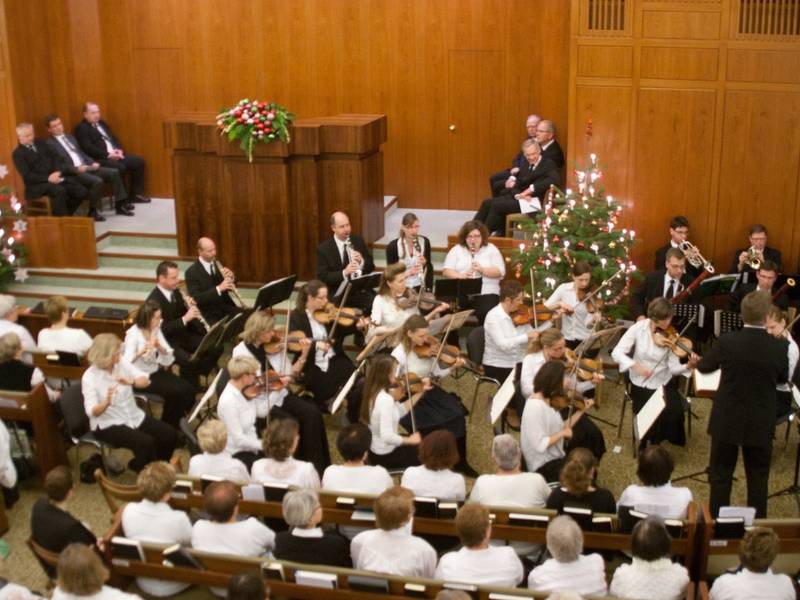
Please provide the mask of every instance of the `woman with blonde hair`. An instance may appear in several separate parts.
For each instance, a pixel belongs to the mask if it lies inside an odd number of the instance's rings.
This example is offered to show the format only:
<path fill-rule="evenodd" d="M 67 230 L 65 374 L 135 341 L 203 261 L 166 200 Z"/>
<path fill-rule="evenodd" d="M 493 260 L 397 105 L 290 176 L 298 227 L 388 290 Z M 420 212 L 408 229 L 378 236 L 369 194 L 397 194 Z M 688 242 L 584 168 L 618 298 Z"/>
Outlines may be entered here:
<path fill-rule="evenodd" d="M 232 457 L 225 451 L 228 437 L 225 425 L 221 420 L 212 419 L 203 423 L 197 431 L 198 444 L 203 453 L 191 456 L 188 472 L 189 476 L 200 477 L 207 475 L 221 477 L 226 480 L 237 482 L 249 481 L 249 473 L 247 467 L 239 460 Z"/>
<path fill-rule="evenodd" d="M 254 399 L 258 392 L 255 386 L 259 364 L 254 358 L 246 356 L 237 356 L 230 359 L 226 367 L 230 378 L 219 398 L 217 406 L 218 417 L 226 427 L 227 435 L 226 452 L 243 463 L 249 469 L 256 460 L 262 457 L 261 445 L 256 428 L 257 411 Z"/>

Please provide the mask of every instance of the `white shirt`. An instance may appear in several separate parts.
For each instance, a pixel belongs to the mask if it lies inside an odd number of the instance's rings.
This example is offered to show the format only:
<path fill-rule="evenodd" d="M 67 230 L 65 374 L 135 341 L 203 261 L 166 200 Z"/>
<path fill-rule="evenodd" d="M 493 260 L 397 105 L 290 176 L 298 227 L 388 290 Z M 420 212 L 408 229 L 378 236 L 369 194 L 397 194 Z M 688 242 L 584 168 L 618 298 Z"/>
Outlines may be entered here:
<path fill-rule="evenodd" d="M 23 586 L 8 582 L 0 590 L 0 600 L 44 600 L 44 598 L 32 592 Z"/>
<path fill-rule="evenodd" d="M 65 592 L 60 587 L 56 587 L 51 597 L 51 600 L 142 600 L 140 596 L 124 592 L 116 588 L 110 586 L 104 585 L 99 592 L 90 595 L 80 596 Z"/>
<path fill-rule="evenodd" d="M 464 547 L 457 551 L 447 553 L 441 558 L 435 573 L 435 578 L 445 580 L 477 585 L 485 585 L 509 587 L 515 587 L 523 580 L 523 566 L 515 551 L 509 546 L 490 546 L 485 549 L 472 549 Z"/>
<path fill-rule="evenodd" d="M 36 344 L 33 338 L 26 328 L 19 324 L 5 319 L 0 319 L 0 337 L 10 332 L 16 333 L 20 340 L 23 351 L 23 355 L 22 360 L 27 364 L 33 364 L 32 353 L 37 351 Z"/>
<path fill-rule="evenodd" d="M 409 489 L 417 496 L 436 498 L 441 500 L 458 501 L 464 501 L 466 494 L 464 476 L 449 469 L 444 469 L 436 471 L 429 469 L 425 465 L 407 467 L 403 474 L 400 485 Z"/>
<path fill-rule="evenodd" d="M 547 560 L 542 564 L 531 571 L 528 578 L 528 589 L 545 592 L 571 592 L 583 595 L 590 595 L 605 596 L 607 592 L 604 561 L 601 555 L 595 553 L 588 555 L 580 555 L 576 561 L 568 563 L 560 562 L 553 558 Z"/>
<path fill-rule="evenodd" d="M 683 598 L 689 581 L 688 572 L 684 566 L 673 562 L 668 558 L 664 558 L 649 562 L 634 557 L 631 564 L 623 564 L 615 570 L 609 590 L 609 595 L 622 598 L 635 598 L 639 600 L 679 600 Z"/>
<path fill-rule="evenodd" d="M 317 321 L 314 317 L 312 312 L 306 311 L 307 316 L 309 321 L 312 333 L 312 339 L 316 341 L 324 341 L 328 339 L 328 331 L 325 326 Z M 327 372 L 329 365 L 330 358 L 334 356 L 335 352 L 331 344 L 327 351 L 323 351 L 315 346 L 315 351 L 314 360 L 317 367 L 323 372 Z"/>
<path fill-rule="evenodd" d="M 376 454 L 382 455 L 389 454 L 403 443 L 403 439 L 399 432 L 399 421 L 407 411 L 403 404 L 397 401 L 384 390 L 380 390 L 376 396 L 370 417 L 369 425 L 372 435 L 371 450 Z"/>
<path fill-rule="evenodd" d="M 530 325 L 515 326 L 510 315 L 505 310 L 502 305 L 498 304 L 488 312 L 484 322 L 485 344 L 482 363 L 486 365 L 501 368 L 512 368 L 523 359 L 528 340 L 527 333 L 532 330 Z"/>
<path fill-rule="evenodd" d="M 48 328 L 41 329 L 38 335 L 38 347 L 41 352 L 54 352 L 58 351 L 71 352 L 75 353 L 79 355 L 84 355 L 88 350 L 92 343 L 92 339 L 87 332 L 82 329 L 67 327 L 58 329 Z"/>
<path fill-rule="evenodd" d="M 533 393 L 533 381 L 540 368 L 545 364 L 546 360 L 543 350 L 526 354 L 522 362 L 520 381 L 520 390 L 524 398 L 529 398 Z"/>
<path fill-rule="evenodd" d="M 272 407 L 276 406 L 281 407 L 285 398 L 289 393 L 287 389 L 283 389 L 274 391 L 263 391 L 251 401 L 255 403 L 256 409 L 257 417 L 261 418 L 266 417 Z M 284 361 L 284 356 L 281 352 L 274 354 L 267 354 L 267 359 L 269 364 L 272 368 L 280 373 L 287 374 L 291 374 L 292 368 L 292 364 L 291 357 L 287 355 Z M 256 374 L 260 377 L 263 373 L 260 362 L 255 357 L 247 346 L 243 340 L 233 348 L 232 357 L 244 356 L 256 359 L 259 363 L 259 367 Z"/>
<path fill-rule="evenodd" d="M 488 243 L 480 247 L 473 257 L 467 247 L 458 244 L 449 250 L 443 265 L 443 269 L 451 269 L 459 273 L 463 273 L 469 271 L 473 261 L 478 262 L 483 268 L 492 267 L 497 267 L 500 271 L 499 277 L 491 277 L 483 276 L 482 281 L 481 294 L 499 294 L 499 285 L 505 274 L 505 262 L 499 250 L 492 243 Z"/>
<path fill-rule="evenodd" d="M 91 430 L 102 429 L 115 425 L 121 425 L 136 429 L 141 424 L 145 417 L 145 413 L 138 407 L 135 400 L 132 386 L 119 383 L 114 378 L 120 376 L 128 380 L 134 380 L 148 375 L 138 369 L 123 358 L 113 367 L 112 372 L 92 366 L 85 371 L 81 380 L 85 412 L 89 418 Z M 104 403 L 107 397 L 108 391 L 111 386 L 117 386 L 111 403 L 103 413 L 98 416 L 93 416 L 92 411 L 94 407 Z"/>
<path fill-rule="evenodd" d="M 437 560 L 437 553 L 430 544 L 421 538 L 411 535 L 408 525 L 389 531 L 375 529 L 361 532 L 351 541 L 351 555 L 354 568 L 388 574 L 403 576 L 430 578 L 434 576 Z"/>
<path fill-rule="evenodd" d="M 408 317 L 418 313 L 416 307 L 412 305 L 408 308 L 404 309 L 399 308 L 396 302 L 392 298 L 382 295 L 376 295 L 373 301 L 370 318 L 375 325 L 383 327 L 387 330 L 391 330 L 402 326 Z M 371 337 L 376 331 L 374 328 L 370 328 Z"/>
<path fill-rule="evenodd" d="M 191 457 L 189 465 L 188 474 L 194 477 L 201 477 L 204 475 L 210 475 L 220 477 L 226 480 L 234 482 L 250 482 L 249 473 L 246 466 L 241 461 L 230 456 L 226 451 L 216 454 L 210 454 L 206 452 Z"/>
<path fill-rule="evenodd" d="M 341 464 L 328 466 L 323 473 L 322 486 L 323 490 L 361 493 L 378 495 L 395 484 L 385 467 L 368 465 L 350 466 Z"/>
<path fill-rule="evenodd" d="M 645 486 L 633 484 L 624 489 L 617 502 L 617 506 L 627 506 L 648 514 L 657 514 L 663 518 L 678 519 L 684 519 L 687 515 L 688 506 L 692 501 L 692 494 L 690 489 L 686 487 L 675 487 L 670 482 L 661 486 Z"/>
<path fill-rule="evenodd" d="M 683 285 L 680 281 L 680 278 L 674 278 L 670 277 L 668 273 L 665 272 L 663 286 L 663 297 L 666 298 L 671 285 L 673 286 L 673 297 L 678 295 L 683 289 Z"/>
<path fill-rule="evenodd" d="M 9 433 L 3 421 L 0 419 L 0 485 L 7 488 L 13 488 L 17 481 L 17 473 L 10 454 L 10 438 Z"/>
<path fill-rule="evenodd" d="M 142 351 L 148 342 L 145 337 L 142 329 L 135 325 L 127 329 L 125 336 L 123 354 L 124 359 L 140 370 L 148 374 L 156 372 L 161 366 L 168 367 L 174 362 L 174 351 L 165 338 L 159 326 L 154 332 L 150 332 L 150 336 L 155 335 L 163 351 L 151 349 L 144 355 L 135 358 L 138 353 Z"/>
<path fill-rule="evenodd" d="M 710 600 L 794 600 L 796 596 L 790 577 L 784 574 L 773 574 L 771 568 L 765 573 L 756 573 L 744 568 L 736 574 L 727 573 L 716 578 L 710 590 Z"/>
<path fill-rule="evenodd" d="M 225 451 L 232 456 L 242 451 L 261 452 L 261 443 L 258 437 L 255 426 L 256 416 L 256 406 L 253 401 L 248 401 L 241 392 L 232 383 L 228 383 L 220 396 L 217 407 L 217 413 L 220 420 L 225 424 L 227 431 L 227 442 Z"/>
<path fill-rule="evenodd" d="M 315 490 L 320 489 L 320 481 L 317 472 L 312 463 L 290 457 L 283 461 L 278 461 L 272 458 L 263 458 L 254 462 L 251 469 L 251 481 L 263 484 L 277 483 Z"/>
<path fill-rule="evenodd" d="M 789 342 L 787 352 L 788 352 L 789 374 L 789 380 L 791 380 L 795 371 L 800 355 L 800 351 L 797 344 L 792 336 L 790 335 L 784 338 Z M 791 392 L 791 384 L 787 382 L 785 383 L 779 383 L 776 387 L 777 390 L 785 392 Z"/>
<path fill-rule="evenodd" d="M 129 503 L 124 507 L 122 515 L 122 525 L 125 537 L 143 542 L 163 544 L 173 544 L 178 543 L 184 546 L 190 546 L 192 535 L 192 526 L 187 513 L 173 509 L 165 502 L 154 502 L 144 499 L 142 501 Z M 188 583 L 139 577 L 136 584 L 147 594 L 160 597 L 170 596 L 190 587 Z"/>
<path fill-rule="evenodd" d="M 570 314 L 564 313 L 561 318 L 561 330 L 567 340 L 583 340 L 589 337 L 592 333 L 593 315 L 588 312 L 586 303 L 579 303 L 574 281 L 560 284 L 550 297 L 543 304 L 548 308 L 557 308 L 561 301 L 575 308 L 574 312 Z"/>
<path fill-rule="evenodd" d="M 418 252 L 414 249 L 412 239 L 412 250 L 409 252 L 402 237 L 398 238 L 395 242 L 397 248 L 399 261 L 405 263 L 407 271 L 419 264 L 419 257 L 424 256 L 427 240 L 423 237 L 418 235 L 418 240 L 420 251 Z M 422 284 L 422 269 L 418 274 L 406 277 L 406 285 L 410 288 L 414 288 Z M 433 264 L 427 264 L 428 270 L 433 268 Z"/>
<path fill-rule="evenodd" d="M 399 343 L 390 354 L 396 359 L 398 364 L 395 375 L 399 378 L 407 372 L 416 374 L 420 377 L 426 377 L 430 376 L 439 377 L 445 377 L 451 373 L 452 368 L 441 369 L 434 357 L 419 357 L 415 352 L 407 353 L 403 345 Z"/>
<path fill-rule="evenodd" d="M 76 150 L 75 151 L 68 140 L 67 141 L 66 135 L 63 134 L 59 136 L 54 136 L 68 154 L 73 162 L 73 166 L 77 167 L 83 165 L 83 162 Z"/>
<path fill-rule="evenodd" d="M 199 520 L 194 524 L 192 534 L 192 548 L 203 551 L 251 557 L 258 557 L 267 555 L 275 546 L 275 534 L 271 529 L 255 518 L 251 517 L 245 520 L 228 523 L 220 523 L 207 520 Z"/>
<path fill-rule="evenodd" d="M 566 456 L 563 447 L 564 440 L 561 438 L 553 444 L 549 444 L 550 438 L 564 428 L 564 423 L 560 413 L 548 405 L 543 399 L 532 397 L 526 401 L 521 422 L 520 445 L 528 468 L 532 473 L 548 462 Z"/>
<path fill-rule="evenodd" d="M 626 331 L 611 354 L 612 358 L 619 366 L 619 373 L 628 371 L 632 383 L 640 387 L 654 390 L 668 383 L 674 375 L 687 375 L 690 371 L 685 366 L 680 364 L 678 357 L 668 348 L 657 346 L 650 331 L 651 319 L 644 319 L 637 322 Z M 652 370 L 659 364 L 654 373 L 646 379 L 631 369 L 635 361 L 647 369 Z M 628 354 L 635 346 L 634 357 L 630 358 Z"/>
<path fill-rule="evenodd" d="M 543 508 L 551 491 L 543 477 L 539 473 L 524 472 L 510 475 L 484 474 L 476 479 L 470 494 L 470 501 L 490 506 L 533 508 Z"/>

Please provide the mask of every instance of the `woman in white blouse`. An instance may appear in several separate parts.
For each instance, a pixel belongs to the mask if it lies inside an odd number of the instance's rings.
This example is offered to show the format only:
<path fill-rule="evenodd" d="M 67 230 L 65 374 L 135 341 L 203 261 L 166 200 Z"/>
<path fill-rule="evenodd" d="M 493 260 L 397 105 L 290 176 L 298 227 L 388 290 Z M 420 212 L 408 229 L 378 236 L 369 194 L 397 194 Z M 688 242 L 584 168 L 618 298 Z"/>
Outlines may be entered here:
<path fill-rule="evenodd" d="M 312 463 L 295 459 L 293 455 L 297 448 L 300 436 L 298 423 L 293 419 L 272 419 L 264 434 L 263 441 L 263 450 L 266 457 L 258 460 L 251 467 L 251 478 L 253 482 L 264 484 L 283 484 L 303 488 L 318 490 L 320 486 L 319 476 Z"/>
<path fill-rule="evenodd" d="M 476 316 L 481 323 L 489 310 L 498 303 L 500 290 L 500 282 L 505 274 L 505 262 L 498 248 L 488 241 L 489 235 L 485 225 L 479 221 L 472 220 L 463 224 L 458 233 L 458 244 L 451 249 L 446 256 L 443 267 L 443 276 L 449 279 L 463 279 L 482 278 L 481 293 L 483 297 L 475 298 L 475 306 Z"/>
<path fill-rule="evenodd" d="M 419 234 L 420 228 L 420 221 L 414 213 L 409 212 L 403 216 L 398 238 L 389 242 L 386 247 L 386 264 L 401 262 L 407 266 L 407 286 L 418 291 L 424 282 L 426 290 L 433 287 L 434 270 L 431 258 L 431 244 L 428 238 Z"/>
<path fill-rule="evenodd" d="M 538 338 L 531 340 L 528 345 L 527 352 L 523 360 L 520 379 L 520 389 L 524 398 L 529 398 L 533 393 L 533 381 L 540 368 L 549 360 L 563 360 L 566 352 L 566 341 L 560 329 L 552 327 L 541 332 Z"/>
<path fill-rule="evenodd" d="M 798 361 L 800 357 L 800 351 L 797 344 L 787 328 L 787 324 L 788 320 L 785 313 L 777 306 L 773 305 L 767 317 L 766 326 L 768 333 L 781 339 L 786 339 L 788 343 L 788 349 L 789 381 L 792 381 Z M 782 418 L 791 411 L 792 401 L 791 383 L 782 383 L 777 385 L 776 404 L 776 418 Z"/>
<path fill-rule="evenodd" d="M 437 430 L 425 435 L 419 447 L 419 458 L 423 464 L 416 466 L 408 467 L 403 474 L 400 485 L 411 490 L 416 496 L 427 497 L 451 501 L 464 501 L 466 493 L 464 476 L 451 470 L 459 462 L 459 454 L 453 434 L 445 430 Z"/>
<path fill-rule="evenodd" d="M 383 354 L 378 354 L 372 358 L 367 370 L 363 391 L 361 407 L 361 420 L 369 426 L 372 436 L 369 455 L 371 464 L 383 466 L 388 469 L 404 468 L 418 464 L 417 447 L 421 440 L 420 432 L 414 432 L 409 435 L 401 435 L 399 429 L 400 420 L 409 410 L 411 400 L 402 401 L 402 389 L 398 384 L 395 374 L 398 364 L 394 357 Z"/>
<path fill-rule="evenodd" d="M 227 432 L 226 452 L 230 455 L 244 463 L 249 469 L 256 460 L 262 457 L 261 444 L 256 429 L 257 410 L 254 399 L 261 391 L 256 385 L 256 374 L 259 368 L 258 362 L 251 357 L 237 356 L 230 359 L 226 367 L 230 378 L 219 398 L 217 406 L 218 417 L 225 425 Z"/>
<path fill-rule="evenodd" d="M 50 327 L 44 328 L 38 333 L 38 349 L 43 352 L 54 352 L 58 351 L 71 352 L 82 356 L 87 352 L 92 342 L 92 338 L 83 329 L 68 327 L 67 323 L 69 319 L 69 309 L 67 299 L 63 296 L 54 296 L 45 301 L 44 308 L 45 314 L 50 322 Z"/>
<path fill-rule="evenodd" d="M 138 310 L 134 324 L 126 332 L 123 357 L 128 362 L 149 375 L 150 385 L 141 391 L 159 395 L 165 400 L 161 420 L 177 429 L 180 420 L 194 405 L 195 388 L 192 384 L 173 373 L 170 368 L 175 361 L 174 352 L 161 331 L 162 312 L 156 301 L 148 300 Z"/>
<path fill-rule="evenodd" d="M 95 337 L 88 353 L 88 359 L 91 366 L 85 371 L 81 381 L 85 410 L 89 418 L 90 427 L 96 438 L 113 446 L 129 448 L 135 455 L 127 467 L 137 472 L 154 460 L 169 461 L 175 448 L 177 433 L 172 427 L 144 413 L 138 406 L 134 397 L 133 387 L 146 388 L 150 381 L 148 375 L 123 358 L 121 342 L 116 335 L 105 333 Z"/>
<path fill-rule="evenodd" d="M 631 383 L 630 393 L 635 415 L 639 412 L 657 389 L 663 386 L 664 392 L 665 408 L 641 441 L 642 446 L 648 443 L 658 443 L 664 439 L 675 445 L 685 445 L 684 414 L 683 403 L 677 388 L 676 375 L 688 375 L 700 359 L 695 353 L 691 355 L 686 365 L 681 364 L 677 356 L 667 347 L 657 344 L 656 333 L 669 327 L 674 313 L 674 307 L 666 298 L 659 298 L 652 300 L 647 309 L 647 318 L 637 322 L 628 329 L 610 355 L 618 365 L 620 373 L 628 372 Z M 628 355 L 633 349 L 633 359 Z"/>
<path fill-rule="evenodd" d="M 550 361 L 541 367 L 534 380 L 534 392 L 526 403 L 522 418 L 520 434 L 520 443 L 528 470 L 539 473 L 549 482 L 558 481 L 561 467 L 565 457 L 565 440 L 570 440 L 573 435 L 573 428 L 579 420 L 584 420 L 588 423 L 588 419 L 582 419 L 585 409 L 574 410 L 568 421 L 563 420 L 561 413 L 552 406 L 553 401 L 564 394 L 563 390 L 565 370 L 564 364 L 557 361 Z M 593 405 L 592 399 L 584 399 L 586 410 Z"/>
<path fill-rule="evenodd" d="M 588 296 L 592 280 L 592 267 L 587 261 L 576 261 L 571 268 L 572 281 L 560 284 L 544 303 L 547 308 L 560 310 L 561 316 L 561 330 L 565 337 L 568 348 L 575 349 L 584 340 L 591 335 L 594 326 L 600 319 L 600 310 L 590 311 L 594 305 L 591 300 L 584 300 Z"/>
<path fill-rule="evenodd" d="M 197 478 L 207 475 L 218 477 L 234 482 L 244 482 L 249 481 L 249 473 L 247 467 L 239 460 L 234 458 L 225 451 L 228 436 L 224 423 L 216 419 L 210 419 L 203 423 L 197 431 L 198 444 L 202 452 L 191 457 L 189 465 L 188 474 Z"/>

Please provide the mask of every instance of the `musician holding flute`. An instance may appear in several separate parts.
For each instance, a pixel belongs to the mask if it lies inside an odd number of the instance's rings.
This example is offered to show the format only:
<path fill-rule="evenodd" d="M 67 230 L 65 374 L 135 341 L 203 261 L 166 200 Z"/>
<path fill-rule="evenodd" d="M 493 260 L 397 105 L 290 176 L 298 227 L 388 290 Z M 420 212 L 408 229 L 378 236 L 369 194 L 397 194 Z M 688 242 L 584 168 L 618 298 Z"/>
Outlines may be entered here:
<path fill-rule="evenodd" d="M 217 249 L 214 241 L 206 237 L 202 237 L 197 242 L 198 259 L 185 271 L 185 279 L 188 293 L 195 301 L 205 320 L 212 325 L 226 316 L 238 314 L 244 308 L 241 304 L 236 287 L 234 275 L 231 270 L 221 265 L 217 259 Z M 238 306 L 235 298 L 239 298 Z"/>

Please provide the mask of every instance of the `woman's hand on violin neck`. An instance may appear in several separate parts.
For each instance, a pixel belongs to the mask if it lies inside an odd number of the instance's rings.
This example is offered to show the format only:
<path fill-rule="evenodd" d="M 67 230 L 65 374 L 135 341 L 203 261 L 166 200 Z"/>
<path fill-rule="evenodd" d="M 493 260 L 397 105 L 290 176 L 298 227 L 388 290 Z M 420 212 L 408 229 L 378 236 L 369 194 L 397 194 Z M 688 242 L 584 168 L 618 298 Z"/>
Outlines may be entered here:
<path fill-rule="evenodd" d="M 371 322 L 369 318 L 367 317 L 362 317 L 357 321 L 356 325 L 356 328 L 360 330 L 364 330 L 364 329 L 368 328 Z"/>
<path fill-rule="evenodd" d="M 570 314 L 575 311 L 574 310 L 574 306 L 562 300 L 563 301 L 560 301 L 558 306 L 557 309 L 558 310 L 566 314 Z"/>

